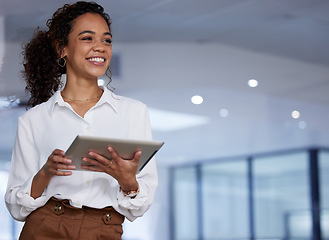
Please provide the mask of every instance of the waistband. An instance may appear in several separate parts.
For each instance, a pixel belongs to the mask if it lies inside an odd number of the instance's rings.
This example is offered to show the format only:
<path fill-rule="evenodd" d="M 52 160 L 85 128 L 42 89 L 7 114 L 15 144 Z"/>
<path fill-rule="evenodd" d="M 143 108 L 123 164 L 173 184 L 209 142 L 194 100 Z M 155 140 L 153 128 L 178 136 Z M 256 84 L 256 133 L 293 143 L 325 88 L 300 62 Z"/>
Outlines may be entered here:
<path fill-rule="evenodd" d="M 108 225 L 115 224 L 122 224 L 125 217 L 119 213 L 112 207 L 107 207 L 100 209 L 92 208 L 83 206 L 82 208 L 73 207 L 69 204 L 69 200 L 66 199 L 62 200 L 53 197 L 43 206 L 52 212 L 57 215 L 66 215 L 73 219 L 81 219 L 86 216 L 93 219 L 95 221 L 99 222 L 103 222 Z"/>

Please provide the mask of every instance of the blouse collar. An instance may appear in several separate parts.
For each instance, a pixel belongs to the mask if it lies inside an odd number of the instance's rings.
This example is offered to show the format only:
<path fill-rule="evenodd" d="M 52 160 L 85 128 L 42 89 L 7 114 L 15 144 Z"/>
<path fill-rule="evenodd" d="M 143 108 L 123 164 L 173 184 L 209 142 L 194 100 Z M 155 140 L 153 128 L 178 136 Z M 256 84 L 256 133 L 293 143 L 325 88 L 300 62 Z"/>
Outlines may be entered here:
<path fill-rule="evenodd" d="M 113 92 L 109 90 L 109 89 L 105 87 L 101 87 L 104 91 L 101 97 L 94 107 L 96 107 L 104 104 L 108 104 L 113 108 L 116 113 L 118 112 L 118 108 L 120 97 Z M 61 95 L 61 90 L 59 90 L 46 102 L 49 114 L 52 115 L 56 105 L 70 107 L 68 103 L 64 101 Z"/>

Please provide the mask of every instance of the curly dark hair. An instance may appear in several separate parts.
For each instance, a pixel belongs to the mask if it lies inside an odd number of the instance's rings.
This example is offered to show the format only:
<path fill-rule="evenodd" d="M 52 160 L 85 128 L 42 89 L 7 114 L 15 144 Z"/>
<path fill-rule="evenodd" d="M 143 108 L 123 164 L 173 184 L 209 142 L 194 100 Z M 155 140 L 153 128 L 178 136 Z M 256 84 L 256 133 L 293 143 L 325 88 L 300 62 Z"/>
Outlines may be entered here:
<path fill-rule="evenodd" d="M 68 36 L 74 25 L 74 20 L 81 15 L 88 13 L 95 13 L 101 15 L 107 24 L 111 34 L 111 20 L 109 15 L 104 12 L 104 8 L 95 2 L 87 2 L 81 1 L 71 4 L 65 4 L 63 7 L 59 8 L 47 22 L 48 31 L 41 31 L 38 27 L 31 41 L 26 44 L 24 48 L 23 55 L 24 59 L 23 64 L 24 68 L 23 72 L 23 76 L 27 84 L 26 87 L 26 91 L 30 92 L 30 98 L 27 104 L 28 107 L 32 107 L 48 100 L 60 87 L 61 80 L 61 75 L 66 73 L 66 67 L 61 67 L 58 63 L 63 48 L 68 45 Z"/>

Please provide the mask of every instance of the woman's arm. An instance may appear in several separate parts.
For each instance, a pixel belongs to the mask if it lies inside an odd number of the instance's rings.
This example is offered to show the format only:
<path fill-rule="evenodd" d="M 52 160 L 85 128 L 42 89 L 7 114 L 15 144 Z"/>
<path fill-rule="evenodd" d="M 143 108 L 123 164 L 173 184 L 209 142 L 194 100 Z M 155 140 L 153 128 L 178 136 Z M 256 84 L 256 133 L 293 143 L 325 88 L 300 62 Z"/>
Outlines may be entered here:
<path fill-rule="evenodd" d="M 65 157 L 65 152 L 61 150 L 57 149 L 56 148 L 48 158 L 47 162 L 44 165 L 37 173 L 34 177 L 32 181 L 31 192 L 31 196 L 35 199 L 41 196 L 45 189 L 48 185 L 52 177 L 56 175 L 59 176 L 67 176 L 72 175 L 72 171 L 62 171 L 59 169 L 66 170 L 74 170 L 76 166 L 72 165 L 66 165 L 71 163 L 72 161 L 69 159 Z"/>
<path fill-rule="evenodd" d="M 136 153 L 133 160 L 128 161 L 123 159 L 111 162 L 107 159 L 99 160 L 98 164 L 102 164 L 103 167 L 99 166 L 99 171 L 105 171 L 104 168 L 117 168 L 119 164 L 131 164 L 135 165 L 133 169 L 131 165 L 122 168 L 123 172 L 125 168 L 129 168 L 132 170 L 129 174 L 125 176 L 126 172 L 121 177 L 116 177 L 118 184 L 116 197 L 117 201 L 114 204 L 115 209 L 126 216 L 128 220 L 132 221 L 141 216 L 148 210 L 152 203 L 158 183 L 158 179 L 155 159 L 152 159 L 143 169 L 143 170 L 136 175 L 136 172 L 139 159 L 139 155 Z M 129 126 L 129 137 L 133 139 L 152 140 L 152 136 L 149 118 L 146 106 L 138 104 L 136 105 L 131 105 L 129 111 L 131 122 Z M 138 190 L 139 187 L 139 192 L 135 197 L 128 196 L 125 193 Z M 125 192 L 120 191 L 120 186 Z M 109 149 L 109 151 L 116 150 L 114 149 Z M 112 152 L 112 157 L 115 157 Z M 94 162 L 90 164 L 97 164 Z M 130 177 L 125 178 L 126 176 Z"/>
<path fill-rule="evenodd" d="M 11 215 L 18 221 L 24 221 L 29 214 L 37 208 L 45 204 L 48 199 L 44 195 L 45 190 L 48 185 L 51 178 L 53 176 L 57 173 L 59 175 L 69 175 L 72 173 L 68 171 L 57 171 L 62 166 L 63 169 L 73 169 L 59 162 L 64 162 L 66 158 L 63 158 L 63 151 L 56 150 L 48 157 L 48 161 L 40 168 L 39 155 L 36 145 L 33 130 L 29 119 L 25 117 L 20 117 L 18 123 L 18 128 L 13 151 L 10 170 L 5 198 L 6 205 Z"/>

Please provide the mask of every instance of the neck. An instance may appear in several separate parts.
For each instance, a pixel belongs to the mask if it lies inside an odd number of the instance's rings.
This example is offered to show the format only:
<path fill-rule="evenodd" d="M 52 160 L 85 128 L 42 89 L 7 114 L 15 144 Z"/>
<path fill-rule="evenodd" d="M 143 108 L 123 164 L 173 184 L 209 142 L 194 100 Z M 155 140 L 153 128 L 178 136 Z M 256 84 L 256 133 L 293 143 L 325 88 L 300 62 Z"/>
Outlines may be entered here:
<path fill-rule="evenodd" d="M 99 87 L 97 83 L 97 79 L 94 81 L 67 81 L 67 82 L 62 92 L 62 96 L 68 100 L 81 101 L 83 101 L 91 99 L 95 99 L 99 98 L 102 94 L 103 90 Z"/>

